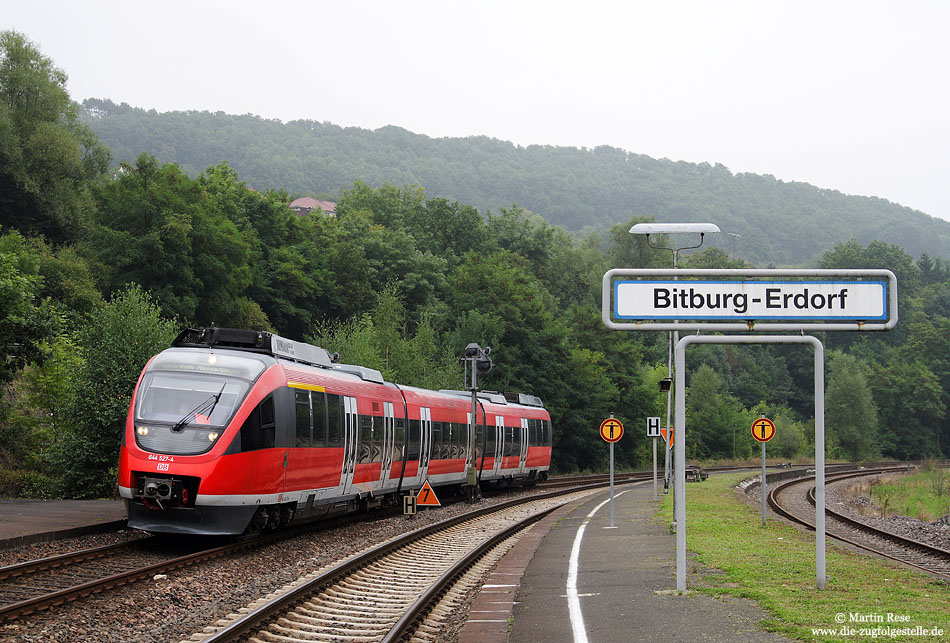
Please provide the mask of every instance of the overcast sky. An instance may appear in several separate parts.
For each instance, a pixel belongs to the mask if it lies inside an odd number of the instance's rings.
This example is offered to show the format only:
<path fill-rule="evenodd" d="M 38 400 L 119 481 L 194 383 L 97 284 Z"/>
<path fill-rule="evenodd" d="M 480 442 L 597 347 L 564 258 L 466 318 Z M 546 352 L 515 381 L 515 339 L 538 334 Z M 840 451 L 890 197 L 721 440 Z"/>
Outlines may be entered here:
<path fill-rule="evenodd" d="M 893 1 L 637 0 L 557 2 L 411 0 L 367 1 L 104 1 L 0 0 L 0 28 L 22 31 L 69 76 L 68 91 L 77 102 L 93 96 L 158 110 L 209 110 L 287 120 L 306 119 L 374 129 L 389 124 L 434 137 L 484 135 L 516 143 L 589 147 L 608 145 L 657 158 L 725 164 L 732 172 L 754 172 L 860 195 L 878 196 L 950 221 L 950 1 Z"/>

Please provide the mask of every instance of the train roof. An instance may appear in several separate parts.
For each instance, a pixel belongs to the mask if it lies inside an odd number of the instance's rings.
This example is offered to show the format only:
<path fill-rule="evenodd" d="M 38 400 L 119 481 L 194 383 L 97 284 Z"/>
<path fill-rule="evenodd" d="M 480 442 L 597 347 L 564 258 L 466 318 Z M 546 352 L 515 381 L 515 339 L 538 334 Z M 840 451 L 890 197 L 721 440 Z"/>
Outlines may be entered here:
<path fill-rule="evenodd" d="M 206 328 L 186 328 L 172 341 L 172 346 L 178 348 L 214 348 L 263 354 L 279 359 L 355 376 L 364 381 L 385 385 L 394 385 L 385 379 L 380 371 L 363 366 L 337 363 L 339 355 L 317 346 L 284 338 L 274 333 L 244 329 L 210 327 Z M 530 394 L 490 391 L 478 391 L 478 398 L 499 405 L 519 405 L 528 407 L 543 408 L 542 399 Z M 472 392 L 443 389 L 437 392 L 455 398 L 461 396 L 470 398 Z M 437 393 L 431 390 L 399 385 L 402 388 L 428 394 Z"/>
<path fill-rule="evenodd" d="M 331 355 L 326 349 L 302 342 L 287 339 L 270 332 L 238 329 L 210 327 L 198 329 L 186 328 L 172 342 L 172 347 L 220 348 L 266 354 L 275 357 L 326 368 L 332 368 L 338 354 Z"/>

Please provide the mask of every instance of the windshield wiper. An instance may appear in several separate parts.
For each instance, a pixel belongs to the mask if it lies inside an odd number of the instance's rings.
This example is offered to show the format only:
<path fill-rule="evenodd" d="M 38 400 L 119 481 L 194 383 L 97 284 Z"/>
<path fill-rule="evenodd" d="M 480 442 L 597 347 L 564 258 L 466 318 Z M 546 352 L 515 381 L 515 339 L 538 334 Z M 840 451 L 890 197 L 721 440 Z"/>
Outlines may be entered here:
<path fill-rule="evenodd" d="M 225 382 L 217 394 L 213 394 L 184 416 L 170 428 L 174 432 L 180 432 L 187 425 L 194 421 L 199 413 L 203 415 L 210 416 L 220 397 L 226 384 Z"/>

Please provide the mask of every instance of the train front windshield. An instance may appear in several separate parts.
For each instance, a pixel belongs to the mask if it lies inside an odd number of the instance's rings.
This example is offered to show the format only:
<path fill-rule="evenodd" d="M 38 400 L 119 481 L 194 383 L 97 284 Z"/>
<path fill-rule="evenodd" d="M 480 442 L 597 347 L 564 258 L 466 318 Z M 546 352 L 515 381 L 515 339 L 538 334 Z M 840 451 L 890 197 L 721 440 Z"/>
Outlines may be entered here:
<path fill-rule="evenodd" d="M 256 358 L 215 353 L 172 350 L 164 352 L 155 358 L 144 376 L 137 396 L 135 410 L 135 435 L 138 446 L 150 452 L 175 455 L 189 455 L 202 453 L 210 449 L 233 417 L 254 381 L 265 369 L 264 361 Z"/>

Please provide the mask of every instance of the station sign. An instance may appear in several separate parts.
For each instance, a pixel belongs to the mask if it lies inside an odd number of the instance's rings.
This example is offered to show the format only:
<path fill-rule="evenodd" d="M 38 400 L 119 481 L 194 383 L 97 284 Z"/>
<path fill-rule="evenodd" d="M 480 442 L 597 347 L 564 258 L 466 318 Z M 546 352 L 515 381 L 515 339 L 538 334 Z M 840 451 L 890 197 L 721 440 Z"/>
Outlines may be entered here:
<path fill-rule="evenodd" d="M 647 417 L 647 437 L 651 437 L 656 438 L 660 437 L 661 425 L 661 417 Z"/>
<path fill-rule="evenodd" d="M 881 321 L 887 318 L 886 282 L 880 281 L 682 281 L 615 281 L 615 315 L 618 319 L 689 320 L 846 320 Z"/>
<path fill-rule="evenodd" d="M 897 284 L 895 275 L 889 270 L 788 269 L 613 269 L 604 274 L 602 296 L 602 320 L 606 327 L 617 330 L 696 330 L 753 332 L 765 330 L 788 331 L 887 331 L 897 325 Z"/>

